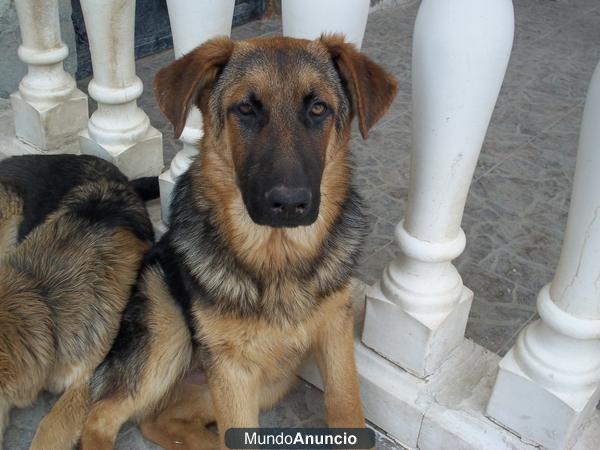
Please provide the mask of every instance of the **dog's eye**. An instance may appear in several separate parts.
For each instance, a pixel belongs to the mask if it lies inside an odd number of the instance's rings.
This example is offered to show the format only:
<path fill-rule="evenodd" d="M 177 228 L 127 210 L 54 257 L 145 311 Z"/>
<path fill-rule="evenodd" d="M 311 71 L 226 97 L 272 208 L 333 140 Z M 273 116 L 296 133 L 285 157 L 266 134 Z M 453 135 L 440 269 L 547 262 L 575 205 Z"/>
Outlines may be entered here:
<path fill-rule="evenodd" d="M 326 111 L 327 107 L 324 103 L 320 102 L 316 102 L 311 106 L 310 113 L 315 116 L 319 116 L 323 115 Z"/>
<path fill-rule="evenodd" d="M 243 115 L 250 115 L 254 113 L 254 109 L 251 104 L 247 103 L 241 103 L 238 107 L 238 111 Z"/>

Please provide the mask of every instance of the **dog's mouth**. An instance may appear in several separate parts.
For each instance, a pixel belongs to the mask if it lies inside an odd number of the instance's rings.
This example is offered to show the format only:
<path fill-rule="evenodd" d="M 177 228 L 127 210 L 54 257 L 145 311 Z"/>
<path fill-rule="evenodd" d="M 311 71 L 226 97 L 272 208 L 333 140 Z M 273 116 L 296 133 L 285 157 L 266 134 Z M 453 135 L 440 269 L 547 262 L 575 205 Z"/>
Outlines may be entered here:
<path fill-rule="evenodd" d="M 318 216 L 318 210 L 316 210 L 308 216 L 306 216 L 301 219 L 295 219 L 275 218 L 267 217 L 260 215 L 253 215 L 249 210 L 249 214 L 254 223 L 259 225 L 266 226 L 274 228 L 294 228 L 302 226 L 309 226 L 313 224 L 316 220 Z"/>

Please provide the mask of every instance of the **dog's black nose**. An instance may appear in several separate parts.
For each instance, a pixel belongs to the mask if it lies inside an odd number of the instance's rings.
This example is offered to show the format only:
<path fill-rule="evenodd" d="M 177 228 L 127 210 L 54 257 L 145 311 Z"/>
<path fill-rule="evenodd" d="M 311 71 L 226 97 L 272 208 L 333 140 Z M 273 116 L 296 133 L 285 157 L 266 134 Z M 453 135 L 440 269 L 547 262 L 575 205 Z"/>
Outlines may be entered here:
<path fill-rule="evenodd" d="M 301 219 L 308 215 L 311 205 L 311 193 L 309 189 L 305 188 L 295 188 L 281 186 L 273 188 L 267 192 L 265 196 L 269 213 L 273 218 L 285 221 L 293 221 Z"/>

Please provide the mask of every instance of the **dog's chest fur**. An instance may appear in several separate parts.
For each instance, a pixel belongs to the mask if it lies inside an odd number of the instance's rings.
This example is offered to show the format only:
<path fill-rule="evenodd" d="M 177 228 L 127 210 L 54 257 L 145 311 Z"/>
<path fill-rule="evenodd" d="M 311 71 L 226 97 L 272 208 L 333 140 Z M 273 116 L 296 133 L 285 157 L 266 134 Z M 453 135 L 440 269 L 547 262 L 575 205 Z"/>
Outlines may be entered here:
<path fill-rule="evenodd" d="M 263 380 L 276 381 L 287 377 L 296 370 L 309 350 L 316 342 L 321 331 L 330 327 L 336 314 L 353 314 L 348 293 L 349 285 L 330 296 L 319 299 L 318 305 L 312 308 L 306 316 L 294 323 L 279 324 L 262 317 L 244 318 L 220 315 L 215 309 L 201 307 L 199 303 L 193 305 L 193 314 L 197 332 L 196 340 L 201 343 L 204 357 L 202 362 L 208 370 L 219 358 L 221 363 L 233 364 Z"/>
<path fill-rule="evenodd" d="M 200 347 L 217 348 L 212 354 L 234 352 L 248 360 L 272 358 L 274 363 L 285 366 L 307 350 L 322 308 L 324 299 L 347 286 L 366 230 L 365 219 L 359 208 L 359 200 L 353 193 L 345 203 L 340 217 L 323 241 L 322 248 L 315 259 L 272 273 L 254 273 L 237 259 L 222 234 L 214 210 L 193 191 L 189 171 L 178 182 L 172 204 L 171 228 L 158 246 L 163 248 L 161 263 L 172 295 L 181 306 Z"/>
<path fill-rule="evenodd" d="M 221 358 L 242 366 L 250 372 L 261 372 L 264 378 L 278 378 L 285 375 L 298 366 L 311 344 L 314 334 L 314 321 L 306 320 L 299 323 L 283 327 L 261 319 L 242 319 L 234 317 L 224 317 L 214 311 L 198 309 L 194 315 L 199 329 L 197 338 L 202 344 L 208 356 L 203 362 L 209 366 Z"/>

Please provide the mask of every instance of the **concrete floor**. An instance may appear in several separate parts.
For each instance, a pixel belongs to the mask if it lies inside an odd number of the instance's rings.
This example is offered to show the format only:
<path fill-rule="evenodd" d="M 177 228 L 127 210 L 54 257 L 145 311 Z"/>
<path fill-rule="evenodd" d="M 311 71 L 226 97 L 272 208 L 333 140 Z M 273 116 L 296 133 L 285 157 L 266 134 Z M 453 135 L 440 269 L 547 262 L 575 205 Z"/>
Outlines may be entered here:
<path fill-rule="evenodd" d="M 477 343 L 501 355 L 509 349 L 521 329 L 535 317 L 535 300 L 538 290 L 551 279 L 558 257 L 567 214 L 575 161 L 578 131 L 586 90 L 594 68 L 600 57 L 600 4 L 595 0 L 514 0 L 516 21 L 515 42 L 506 78 L 491 123 L 466 206 L 463 225 L 467 238 L 466 251 L 456 262 L 465 284 L 474 291 L 475 296 L 466 334 Z M 352 141 L 357 183 L 369 207 L 372 229 L 356 276 L 369 284 L 376 281 L 385 265 L 397 252 L 392 239 L 393 228 L 403 215 L 408 187 L 411 117 L 410 67 L 412 30 L 418 5 L 414 2 L 404 6 L 391 6 L 372 12 L 362 50 L 392 71 L 398 78 L 400 91 L 390 113 L 375 127 L 366 142 L 356 135 Z M 263 416 L 262 424 L 273 426 L 323 426 L 322 400 L 319 391 L 301 383 L 281 406 Z M 33 408 L 13 411 L 6 439 L 6 449 L 25 449 L 32 437 L 38 420 L 54 401 L 50 395 L 43 395 Z M 180 147 L 147 88 L 140 102 L 155 126 L 163 132 L 166 163 Z M 172 52 L 165 52 L 137 61 L 138 73 L 148 88 L 157 69 L 172 60 Z M 232 34 L 237 38 L 280 33 L 280 20 L 276 18 L 236 28 Z M 144 442 L 135 428 L 127 426 L 120 435 L 116 448 L 129 449 L 157 448 Z M 379 435 L 378 449 L 400 448 Z"/>

